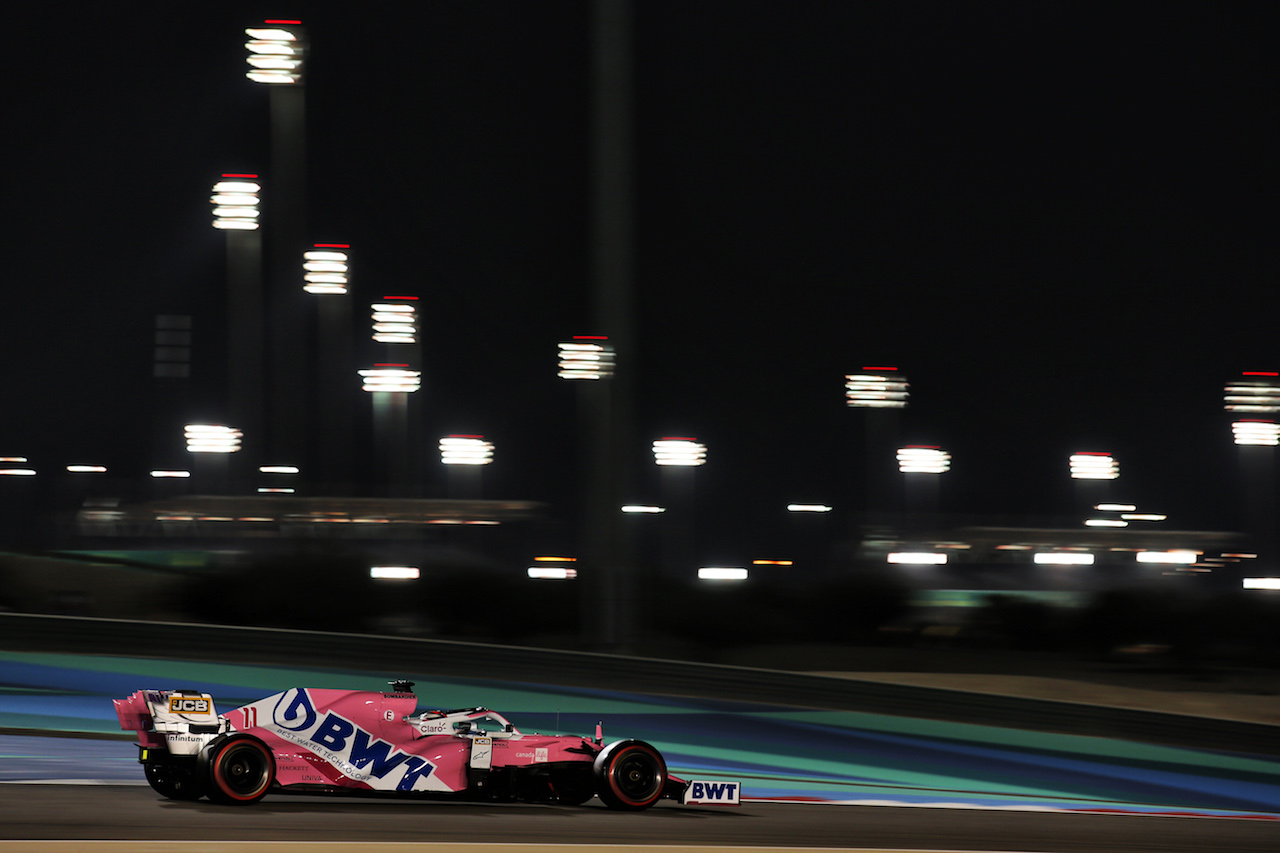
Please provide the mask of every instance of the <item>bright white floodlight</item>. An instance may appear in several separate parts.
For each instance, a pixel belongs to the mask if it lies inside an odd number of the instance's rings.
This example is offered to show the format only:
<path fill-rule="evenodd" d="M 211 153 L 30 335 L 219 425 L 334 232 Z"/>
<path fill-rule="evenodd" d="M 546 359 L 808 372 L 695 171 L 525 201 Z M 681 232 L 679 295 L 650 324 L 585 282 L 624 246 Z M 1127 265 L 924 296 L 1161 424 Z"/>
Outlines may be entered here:
<path fill-rule="evenodd" d="M 371 304 L 373 340 L 381 343 L 408 344 L 415 343 L 417 330 L 416 309 L 412 303 L 417 297 L 385 297 L 382 301 Z"/>
<path fill-rule="evenodd" d="M 706 447 L 691 438 L 678 438 L 668 437 L 653 442 L 652 447 L 656 464 L 662 466 L 696 467 L 705 464 L 706 458 Z"/>
<path fill-rule="evenodd" d="M 1073 479 L 1117 479 L 1119 475 L 1119 467 L 1117 462 L 1109 453 L 1101 452 L 1080 452 L 1070 456 L 1070 474 Z"/>
<path fill-rule="evenodd" d="M 440 439 L 439 446 L 442 463 L 450 465 L 484 465 L 491 464 L 493 460 L 494 446 L 492 442 L 485 441 L 481 435 L 452 435 Z"/>
<path fill-rule="evenodd" d="M 1252 419 L 1233 422 L 1232 427 L 1235 445 L 1248 446 L 1275 446 L 1280 445 L 1280 424 L 1270 420 L 1257 420 Z"/>
<path fill-rule="evenodd" d="M 924 552 L 892 552 L 887 555 L 887 562 L 893 564 L 916 565 L 942 565 L 947 563 L 947 557 L 946 553 Z"/>
<path fill-rule="evenodd" d="M 526 571 L 529 578 L 539 580 L 569 580 L 576 579 L 577 575 L 576 569 L 565 567 L 538 567 L 528 567 Z"/>
<path fill-rule="evenodd" d="M 407 369 L 407 365 L 378 364 L 374 368 L 357 371 L 363 380 L 362 390 L 369 392 L 409 393 L 417 391 L 420 386 L 420 372 Z"/>
<path fill-rule="evenodd" d="M 245 46 L 248 53 L 247 61 L 249 66 L 246 76 L 252 81 L 268 84 L 296 84 L 301 78 L 304 49 L 297 33 L 287 27 L 300 25 L 300 21 L 268 21 L 261 27 L 251 28 L 244 30 L 250 39 Z"/>
<path fill-rule="evenodd" d="M 901 473 L 923 473 L 940 474 L 949 471 L 951 458 L 949 454 L 935 446 L 909 446 L 897 450 L 897 459 Z"/>
<path fill-rule="evenodd" d="M 859 373 L 846 375 L 846 401 L 848 406 L 862 408 L 903 408 L 907 407 L 909 383 L 897 373 L 897 367 L 864 367 Z"/>
<path fill-rule="evenodd" d="M 746 580 L 750 574 L 746 568 L 736 567 L 704 567 L 698 569 L 698 579 L 703 580 L 736 581 Z"/>
<path fill-rule="evenodd" d="M 221 230 L 256 230 L 259 226 L 259 193 L 261 189 L 257 174 L 223 174 L 221 179 L 214 184 L 212 199 L 214 217 L 213 226 Z"/>
<path fill-rule="evenodd" d="M 1093 553 L 1077 552 L 1036 552 L 1033 557 L 1034 563 L 1042 565 L 1093 565 L 1095 561 Z"/>
<path fill-rule="evenodd" d="M 185 426 L 186 449 L 192 453 L 231 453 L 239 451 L 242 434 L 240 430 L 224 425 L 190 424 Z"/>
<path fill-rule="evenodd" d="M 376 566 L 370 568 L 370 577 L 376 579 L 401 580 L 415 580 L 420 578 L 420 571 L 418 567 L 400 566 Z"/>
<path fill-rule="evenodd" d="M 575 336 L 571 341 L 559 343 L 559 378 L 571 380 L 594 380 L 611 376 L 614 371 L 614 351 L 607 343 L 607 336 Z"/>
<path fill-rule="evenodd" d="M 833 507 L 822 504 L 789 504 L 786 509 L 791 512 L 812 512 L 823 513 L 832 511 Z"/>
<path fill-rule="evenodd" d="M 1280 372 L 1243 372 L 1242 378 L 1226 385 L 1224 392 L 1224 409 L 1231 412 L 1264 414 L 1280 412 Z"/>
<path fill-rule="evenodd" d="M 347 292 L 348 278 L 349 244 L 323 244 L 317 243 L 312 250 L 304 252 L 304 291 L 315 294 L 343 294 Z"/>
<path fill-rule="evenodd" d="M 1276 590 L 1280 590 L 1280 578 L 1268 577 L 1258 577 L 1254 578 L 1242 578 L 1242 588 L 1247 589 Z"/>

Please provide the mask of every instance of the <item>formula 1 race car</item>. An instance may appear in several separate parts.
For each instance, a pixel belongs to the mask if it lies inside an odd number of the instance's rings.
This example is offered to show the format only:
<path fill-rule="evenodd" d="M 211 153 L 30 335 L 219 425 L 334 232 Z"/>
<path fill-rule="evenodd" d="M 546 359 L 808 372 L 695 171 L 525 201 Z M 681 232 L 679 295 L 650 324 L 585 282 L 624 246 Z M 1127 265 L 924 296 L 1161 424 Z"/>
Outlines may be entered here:
<path fill-rule="evenodd" d="M 395 681 L 390 692 L 292 688 L 220 715 L 210 694 L 180 690 L 143 690 L 113 702 L 123 730 L 138 731 L 139 759 L 150 787 L 169 799 L 194 800 L 204 796 L 217 803 L 251 805 L 273 789 L 302 793 L 387 793 L 581 805 L 595 796 L 612 809 L 644 810 L 665 797 L 687 804 L 739 804 L 740 790 L 738 783 L 684 780 L 669 774 L 660 751 L 642 741 L 627 738 L 604 746 L 600 724 L 594 736 L 523 734 L 501 715 L 485 708 L 418 711 L 411 681 Z"/>

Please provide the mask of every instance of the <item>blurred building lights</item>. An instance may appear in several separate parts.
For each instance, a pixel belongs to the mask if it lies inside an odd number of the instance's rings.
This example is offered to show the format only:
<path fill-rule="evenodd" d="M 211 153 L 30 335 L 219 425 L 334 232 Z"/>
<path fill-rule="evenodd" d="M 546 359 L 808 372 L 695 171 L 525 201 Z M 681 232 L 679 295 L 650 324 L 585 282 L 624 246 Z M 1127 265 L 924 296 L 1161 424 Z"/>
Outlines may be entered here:
<path fill-rule="evenodd" d="M 256 230 L 259 226 L 259 199 L 258 194 L 261 189 L 256 174 L 223 174 L 222 179 L 215 183 L 211 199 L 214 217 L 213 226 L 218 229 L 227 230 Z"/>
<path fill-rule="evenodd" d="M 1104 480 L 1117 479 L 1119 475 L 1119 467 L 1117 461 L 1109 453 L 1101 452 L 1080 452 L 1070 456 L 1070 476 L 1075 479 L 1091 479 Z"/>
<path fill-rule="evenodd" d="M 1034 563 L 1042 565 L 1093 565 L 1095 561 L 1093 553 L 1077 552 L 1038 552 L 1033 555 Z"/>
<path fill-rule="evenodd" d="M 1140 551 L 1135 554 L 1137 562 L 1157 564 L 1184 564 L 1188 565 L 1198 562 L 1200 552 L 1188 550 L 1171 550 L 1169 551 Z"/>
<path fill-rule="evenodd" d="M 493 461 L 494 445 L 478 435 L 452 435 L 440 439 L 439 446 L 442 464 L 450 465 L 487 465 Z"/>
<path fill-rule="evenodd" d="M 191 477 L 191 472 L 187 470 L 175 469 L 157 469 L 149 471 L 150 477 L 158 479 L 173 478 L 182 479 Z"/>
<path fill-rule="evenodd" d="M 900 473 L 928 473 L 939 474 L 949 471 L 951 458 L 949 454 L 935 446 L 909 446 L 897 450 L 897 457 Z"/>
<path fill-rule="evenodd" d="M 1242 378 L 1226 385 L 1224 392 L 1224 409 L 1231 412 L 1248 413 L 1280 413 L 1280 372 L 1242 372 Z"/>
<path fill-rule="evenodd" d="M 1136 505 L 1112 503 L 1103 503 L 1095 506 L 1094 510 L 1105 512 L 1132 512 L 1137 509 Z"/>
<path fill-rule="evenodd" d="M 107 469 L 105 466 L 95 465 L 71 464 L 66 466 L 66 471 L 70 473 L 106 473 Z"/>
<path fill-rule="evenodd" d="M 184 429 L 187 451 L 193 453 L 230 453 L 239 451 L 242 434 L 240 430 L 228 426 L 205 424 L 188 424 Z"/>
<path fill-rule="evenodd" d="M 420 578 L 420 569 L 416 567 L 404 566 L 376 566 L 370 568 L 370 577 L 376 579 L 409 580 L 415 580 Z"/>
<path fill-rule="evenodd" d="M 301 80 L 304 47 L 296 31 L 287 28 L 300 26 L 300 21 L 267 20 L 262 27 L 249 28 L 244 31 L 250 40 L 244 45 L 248 53 L 247 61 L 249 66 L 246 76 L 252 81 L 268 84 L 295 84 Z"/>
<path fill-rule="evenodd" d="M 574 336 L 571 341 L 559 343 L 559 378 L 571 380 L 594 380 L 611 376 L 614 370 L 614 352 L 606 336 Z"/>
<path fill-rule="evenodd" d="M 416 392 L 420 386 L 420 372 L 408 369 L 408 364 L 377 364 L 374 368 L 357 371 L 363 380 L 362 389 L 367 392 L 400 393 Z"/>
<path fill-rule="evenodd" d="M 33 476 L 37 473 L 35 469 L 24 467 L 8 467 L 6 468 L 0 468 L 0 476 Z"/>
<path fill-rule="evenodd" d="M 381 343 L 400 344 L 411 344 L 417 341 L 417 329 L 416 308 L 412 303 L 417 297 L 385 297 L 382 301 L 371 304 L 373 340 Z"/>
<path fill-rule="evenodd" d="M 315 294 L 343 294 L 347 292 L 349 268 L 349 244 L 316 243 L 313 249 L 303 253 L 304 291 Z"/>
<path fill-rule="evenodd" d="M 1167 515 L 1163 514 L 1147 513 L 1124 513 L 1119 517 L 1126 521 L 1144 521 L 1155 522 L 1167 520 Z"/>
<path fill-rule="evenodd" d="M 269 474 L 298 474 L 300 469 L 296 466 L 288 465 L 265 465 L 258 468 L 259 472 Z"/>
<path fill-rule="evenodd" d="M 696 467 L 705 464 L 706 456 L 706 447 L 691 438 L 665 437 L 652 443 L 656 465 L 663 466 Z"/>
<path fill-rule="evenodd" d="M 742 581 L 747 579 L 749 575 L 748 569 L 740 567 L 704 567 L 698 569 L 698 578 L 702 580 L 723 581 Z"/>
<path fill-rule="evenodd" d="M 887 562 L 893 564 L 916 565 L 942 565 L 947 563 L 948 558 L 945 553 L 927 552 L 890 552 L 887 556 Z"/>
<path fill-rule="evenodd" d="M 794 561 L 790 560 L 774 559 L 757 559 L 752 561 L 752 565 L 765 565 L 784 566 L 788 567 L 794 565 Z"/>
<path fill-rule="evenodd" d="M 1092 527 L 1124 528 L 1128 526 L 1128 521 L 1120 519 L 1098 518 L 1084 520 L 1085 526 Z"/>
<path fill-rule="evenodd" d="M 822 504 L 788 504 L 786 508 L 789 512 L 806 512 L 821 513 L 832 512 L 833 507 Z"/>
<path fill-rule="evenodd" d="M 1234 422 L 1232 426 L 1234 444 L 1244 446 L 1275 446 L 1280 445 L 1280 425 L 1271 420 L 1251 419 Z"/>
<path fill-rule="evenodd" d="M 620 508 L 623 513 L 636 514 L 653 514 L 662 513 L 666 511 L 664 507 L 645 505 L 625 505 Z"/>
<path fill-rule="evenodd" d="M 904 377 L 898 374 L 896 367 L 864 367 L 859 373 L 846 375 L 846 402 L 849 407 L 870 408 L 906 408 L 909 396 L 909 384 Z"/>

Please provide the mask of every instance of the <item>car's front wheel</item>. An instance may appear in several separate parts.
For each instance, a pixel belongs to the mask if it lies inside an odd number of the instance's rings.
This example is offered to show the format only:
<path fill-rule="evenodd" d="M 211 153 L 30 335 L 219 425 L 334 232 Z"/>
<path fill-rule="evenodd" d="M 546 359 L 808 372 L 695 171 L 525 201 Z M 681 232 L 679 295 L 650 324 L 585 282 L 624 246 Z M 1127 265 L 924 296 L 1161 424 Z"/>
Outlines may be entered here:
<path fill-rule="evenodd" d="M 625 740 L 616 742 L 607 747 L 596 757 L 593 768 L 596 777 L 598 797 L 610 808 L 632 810 L 645 809 L 655 804 L 662 794 L 667 778 L 665 761 L 656 749 L 643 741 Z"/>
<path fill-rule="evenodd" d="M 267 792 L 275 778 L 275 765 L 273 756 L 267 746 L 255 738 L 244 736 L 239 736 L 214 741 L 205 747 L 202 756 L 202 763 L 207 767 L 210 800 L 224 804 L 247 805 L 259 801 Z"/>

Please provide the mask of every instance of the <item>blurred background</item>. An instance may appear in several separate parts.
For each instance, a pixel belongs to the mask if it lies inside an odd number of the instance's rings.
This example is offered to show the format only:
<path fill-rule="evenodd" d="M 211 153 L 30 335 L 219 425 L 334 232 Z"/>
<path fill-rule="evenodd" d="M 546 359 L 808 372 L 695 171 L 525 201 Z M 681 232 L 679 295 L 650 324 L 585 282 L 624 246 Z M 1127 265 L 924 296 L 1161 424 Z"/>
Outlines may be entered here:
<path fill-rule="evenodd" d="M 0 607 L 18 611 L 275 625 L 709 657 L 760 644 L 935 645 L 1165 656 L 1177 666 L 1276 662 L 1275 465 L 1280 360 L 1273 345 L 1275 253 L 1264 248 L 1275 176 L 1265 121 L 1275 71 L 1257 9 L 1178 2 L 1155 5 L 755 2 L 478 2 L 382 11 L 317 1 L 296 13 L 249 4 L 146 4 L 60 17 L 18 10 L 5 63 L 11 91 L 4 229 L 9 245 L 0 349 L 6 403 L 0 425 Z"/>

